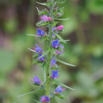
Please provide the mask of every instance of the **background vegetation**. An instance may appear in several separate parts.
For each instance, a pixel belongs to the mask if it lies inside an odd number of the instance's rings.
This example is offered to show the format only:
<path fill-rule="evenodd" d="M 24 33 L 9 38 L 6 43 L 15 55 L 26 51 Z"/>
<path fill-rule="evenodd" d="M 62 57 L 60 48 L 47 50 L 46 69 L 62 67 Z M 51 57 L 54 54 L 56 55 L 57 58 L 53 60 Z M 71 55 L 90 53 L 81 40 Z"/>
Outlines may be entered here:
<path fill-rule="evenodd" d="M 63 24 L 65 29 L 61 35 L 66 39 L 71 39 L 65 46 L 67 51 L 62 55 L 61 54 L 61 59 L 67 62 L 77 65 L 75 68 L 66 66 L 61 64 L 60 75 L 59 80 L 63 82 L 67 85 L 75 89 L 75 91 L 67 90 L 64 93 L 65 97 L 64 101 L 58 98 L 54 99 L 51 103 L 103 103 L 103 0 L 67 0 L 66 4 L 59 5 L 65 7 L 65 13 L 63 18 L 71 18 L 67 21 L 61 21 L 61 24 Z M 35 103 L 32 98 L 38 99 L 42 94 L 41 92 L 37 94 L 28 95 L 23 97 L 18 98 L 17 96 L 24 93 L 32 91 L 38 88 L 32 84 L 28 77 L 32 77 L 36 74 L 39 78 L 43 78 L 42 74 L 42 70 L 40 67 L 32 65 L 32 52 L 27 49 L 32 48 L 37 40 L 32 37 L 27 36 L 26 34 L 32 34 L 36 32 L 36 22 L 40 19 L 37 13 L 36 6 L 41 10 L 46 7 L 39 5 L 35 3 L 35 0 L 0 0 L 0 103 Z M 36 0 L 42 2 L 46 2 L 46 0 Z M 39 27 L 44 30 L 47 31 L 47 29 L 43 27 Z M 43 48 L 43 43 L 42 45 L 38 42 L 39 46 Z"/>

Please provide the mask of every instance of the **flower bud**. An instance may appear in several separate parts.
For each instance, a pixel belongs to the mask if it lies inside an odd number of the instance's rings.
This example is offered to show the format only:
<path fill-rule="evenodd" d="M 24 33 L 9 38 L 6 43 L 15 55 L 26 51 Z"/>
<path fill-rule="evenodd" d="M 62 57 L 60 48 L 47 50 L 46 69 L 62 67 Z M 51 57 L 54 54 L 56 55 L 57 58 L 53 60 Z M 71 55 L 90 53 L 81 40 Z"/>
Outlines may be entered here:
<path fill-rule="evenodd" d="M 42 20 L 46 22 L 49 21 L 51 21 L 51 18 L 45 15 L 44 15 L 40 17 L 41 19 Z"/>
<path fill-rule="evenodd" d="M 60 16 L 59 15 L 59 13 L 57 13 L 56 17 Z"/>
<path fill-rule="evenodd" d="M 48 17 L 48 21 L 51 21 L 51 19 L 52 18 Z"/>
<path fill-rule="evenodd" d="M 62 25 L 61 25 L 57 27 L 56 30 L 61 30 L 65 27 Z"/>
<path fill-rule="evenodd" d="M 62 53 L 66 51 L 64 50 L 62 51 L 56 50 L 55 55 L 61 54 Z"/>
<path fill-rule="evenodd" d="M 55 11 L 56 11 L 56 8 L 52 9 Z"/>

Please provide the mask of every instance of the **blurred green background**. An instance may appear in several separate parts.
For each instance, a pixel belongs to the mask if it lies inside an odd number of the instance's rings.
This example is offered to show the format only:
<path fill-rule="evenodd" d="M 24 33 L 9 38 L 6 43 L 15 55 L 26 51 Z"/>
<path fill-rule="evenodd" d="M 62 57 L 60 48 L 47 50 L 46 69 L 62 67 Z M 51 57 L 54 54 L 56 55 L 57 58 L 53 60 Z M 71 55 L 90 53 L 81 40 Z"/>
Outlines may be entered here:
<path fill-rule="evenodd" d="M 57 98 L 51 100 L 51 103 L 103 103 L 103 0 L 67 0 L 66 4 L 60 4 L 61 8 L 63 5 L 65 8 L 65 12 L 63 18 L 71 18 L 66 21 L 60 21 L 64 26 L 64 32 L 60 35 L 65 39 L 70 39 L 69 43 L 65 44 L 66 49 L 65 53 L 60 56 L 61 59 L 72 64 L 76 64 L 76 67 L 70 67 L 60 64 L 61 66 L 60 72 L 60 76 L 58 80 L 75 89 L 75 91 L 69 90 L 64 91 L 65 99 L 61 99 Z M 38 42 L 34 37 L 27 36 L 26 34 L 32 34 L 36 32 L 36 22 L 40 20 L 40 19 L 37 13 L 36 6 L 41 10 L 45 7 L 35 3 L 35 0 L 0 0 L 0 103 L 34 103 L 33 98 L 37 99 L 44 94 L 42 92 L 35 94 L 29 95 L 22 97 L 17 97 L 18 95 L 26 93 L 37 89 L 38 87 L 34 86 L 31 82 L 28 77 L 32 77 L 36 74 L 43 81 L 42 68 L 36 65 L 32 65 L 32 52 L 27 49 L 31 48 L 35 45 L 35 41 L 40 47 L 44 48 L 43 43 Z M 48 30 L 44 27 L 39 27 L 45 31 Z M 36 0 L 42 2 L 46 2 L 46 0 Z M 55 85 L 53 89 L 54 90 L 57 85 Z"/>

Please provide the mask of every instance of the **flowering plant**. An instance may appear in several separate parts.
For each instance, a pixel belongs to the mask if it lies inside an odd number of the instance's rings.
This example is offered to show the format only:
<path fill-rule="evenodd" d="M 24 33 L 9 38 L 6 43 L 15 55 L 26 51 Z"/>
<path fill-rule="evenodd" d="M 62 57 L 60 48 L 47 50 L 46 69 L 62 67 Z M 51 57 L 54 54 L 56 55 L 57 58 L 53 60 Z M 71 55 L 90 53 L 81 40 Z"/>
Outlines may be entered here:
<path fill-rule="evenodd" d="M 45 9 L 41 11 L 37 8 L 38 12 L 39 16 L 40 14 L 40 19 L 41 19 L 36 25 L 40 27 L 41 26 L 45 26 L 49 29 L 48 33 L 42 30 L 37 28 L 37 30 L 36 35 L 29 35 L 31 36 L 35 36 L 37 38 L 41 39 L 41 40 L 46 42 L 47 46 L 47 48 L 44 52 L 36 43 L 35 46 L 33 49 L 28 49 L 31 50 L 33 52 L 35 52 L 35 56 L 34 54 L 33 58 L 35 61 L 34 65 L 35 64 L 38 64 L 42 66 L 43 67 L 44 77 L 44 82 L 40 82 L 42 81 L 35 75 L 33 79 L 30 78 L 30 79 L 34 85 L 37 85 L 41 87 L 35 91 L 31 92 L 30 93 L 37 93 L 35 92 L 41 91 L 45 91 L 43 96 L 40 97 L 40 100 L 38 101 L 36 100 L 39 103 L 39 101 L 41 102 L 46 103 L 50 102 L 50 99 L 53 97 L 57 96 L 61 98 L 63 98 L 62 94 L 61 94 L 66 88 L 74 90 L 68 86 L 56 80 L 59 76 L 59 72 L 58 65 L 55 63 L 59 62 L 62 63 L 66 65 L 72 66 L 76 66 L 71 64 L 70 64 L 58 59 L 57 57 L 62 53 L 65 52 L 64 47 L 61 43 L 65 43 L 69 40 L 64 40 L 58 33 L 62 32 L 64 28 L 64 26 L 62 25 L 56 26 L 58 22 L 55 21 L 58 20 L 68 20 L 68 18 L 66 19 L 59 19 L 61 18 L 58 18 L 62 16 L 64 12 L 63 13 L 63 8 L 56 7 L 58 3 L 63 3 L 67 0 L 47 0 L 47 2 L 45 3 L 41 3 L 37 2 L 38 4 L 43 5 L 48 7 L 48 11 L 47 9 Z M 50 91 L 50 84 L 52 84 L 55 83 L 58 85 L 59 85 L 54 91 Z M 28 93 L 21 95 L 22 96 L 28 94 L 30 94 Z"/>

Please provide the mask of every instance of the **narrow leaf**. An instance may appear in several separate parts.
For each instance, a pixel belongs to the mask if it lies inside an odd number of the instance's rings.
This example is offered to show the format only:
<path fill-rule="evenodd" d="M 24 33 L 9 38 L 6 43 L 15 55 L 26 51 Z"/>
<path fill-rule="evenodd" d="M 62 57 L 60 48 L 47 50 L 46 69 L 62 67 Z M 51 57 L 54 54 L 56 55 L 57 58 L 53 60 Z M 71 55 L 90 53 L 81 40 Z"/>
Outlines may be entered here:
<path fill-rule="evenodd" d="M 40 21 L 35 24 L 38 26 L 45 26 L 49 23 L 48 22 Z"/>
<path fill-rule="evenodd" d="M 35 34 L 27 34 L 25 35 L 32 36 L 41 37 Z"/>
<path fill-rule="evenodd" d="M 30 51 L 35 52 L 35 51 L 29 48 L 28 48 Z"/>
<path fill-rule="evenodd" d="M 46 6 L 48 4 L 44 3 L 36 2 L 36 3 L 41 5 Z"/>
<path fill-rule="evenodd" d="M 59 3 L 65 3 L 67 1 L 65 0 L 61 1 L 56 1 Z"/>
<path fill-rule="evenodd" d="M 55 95 L 58 97 L 62 99 L 64 99 L 64 95 L 63 95 L 59 93 L 60 94 Z"/>
<path fill-rule="evenodd" d="M 40 103 L 42 103 L 38 101 L 34 99 L 35 102 Z"/>
<path fill-rule="evenodd" d="M 62 42 L 66 43 L 62 37 L 58 34 L 54 32 L 53 32 Z"/>
<path fill-rule="evenodd" d="M 41 11 L 37 8 L 39 7 L 36 7 L 37 11 L 39 12 Z"/>
<path fill-rule="evenodd" d="M 49 50 L 42 54 L 39 58 L 41 58 L 50 52 L 50 48 Z"/>
<path fill-rule="evenodd" d="M 47 66 L 46 62 L 43 66 L 43 72 L 44 78 L 44 82 L 46 82 L 46 64 Z"/>
<path fill-rule="evenodd" d="M 69 18 L 64 19 L 56 18 L 54 19 L 57 20 L 68 20 Z"/>
<path fill-rule="evenodd" d="M 54 80 L 52 80 L 53 82 L 66 88 L 73 90 L 76 90 L 72 88 L 58 81 Z"/>
<path fill-rule="evenodd" d="M 43 90 L 46 90 L 44 88 L 40 88 L 34 91 L 23 94 L 18 96 L 19 97 L 31 94 L 37 93 Z"/>
<path fill-rule="evenodd" d="M 71 41 L 69 40 L 63 40 L 66 42 L 67 41 Z M 62 42 L 60 39 L 59 42 Z"/>
<path fill-rule="evenodd" d="M 59 62 L 66 65 L 71 66 L 77 66 L 72 64 L 71 64 L 58 59 L 56 58 L 52 58 Z"/>

